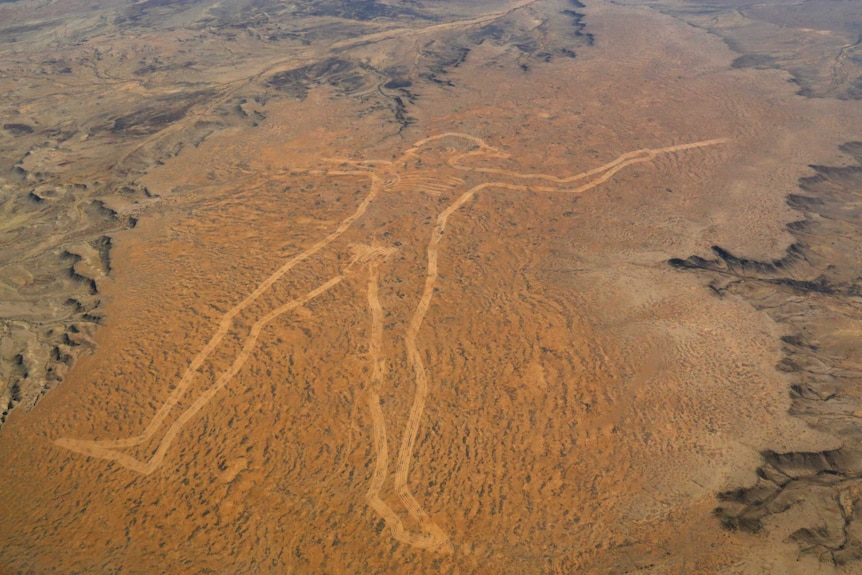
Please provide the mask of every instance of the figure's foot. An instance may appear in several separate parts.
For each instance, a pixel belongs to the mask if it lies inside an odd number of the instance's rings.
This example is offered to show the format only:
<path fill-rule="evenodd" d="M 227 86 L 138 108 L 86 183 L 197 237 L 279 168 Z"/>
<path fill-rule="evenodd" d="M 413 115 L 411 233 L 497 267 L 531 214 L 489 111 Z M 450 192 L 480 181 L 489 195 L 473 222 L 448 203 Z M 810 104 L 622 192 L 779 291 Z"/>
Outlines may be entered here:
<path fill-rule="evenodd" d="M 448 555 L 454 553 L 454 547 L 449 539 L 442 529 L 429 519 L 422 522 L 421 527 L 424 532 L 419 533 L 406 531 L 400 519 L 391 520 L 387 518 L 387 524 L 390 529 L 393 538 L 414 547 L 437 553 Z"/>
<path fill-rule="evenodd" d="M 155 470 L 155 466 L 153 460 L 147 462 L 143 462 L 129 455 L 103 445 L 103 442 L 68 438 L 58 438 L 54 443 L 58 446 L 83 455 L 116 462 L 129 469 L 147 476 Z"/>
<path fill-rule="evenodd" d="M 410 532 L 405 528 L 401 519 L 386 502 L 380 498 L 379 491 L 382 481 L 379 476 L 377 481 L 373 481 L 366 498 L 370 506 L 385 522 L 390 531 L 393 538 L 414 547 L 444 554 L 450 554 L 454 552 L 454 547 L 442 529 L 427 516 L 424 511 L 420 511 L 419 524 L 422 532 Z"/>

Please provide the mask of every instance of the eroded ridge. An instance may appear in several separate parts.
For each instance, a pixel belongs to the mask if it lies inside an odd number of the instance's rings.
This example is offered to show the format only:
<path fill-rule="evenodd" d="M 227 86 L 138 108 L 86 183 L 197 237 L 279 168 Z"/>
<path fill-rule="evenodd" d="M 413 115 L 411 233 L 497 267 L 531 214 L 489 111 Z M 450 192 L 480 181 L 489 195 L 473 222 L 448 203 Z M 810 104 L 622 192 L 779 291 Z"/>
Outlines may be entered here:
<path fill-rule="evenodd" d="M 668 260 L 673 267 L 698 273 L 709 279 L 708 287 L 716 297 L 738 297 L 774 320 L 786 335 L 781 336 L 782 358 L 775 368 L 790 380 L 791 415 L 801 418 L 811 427 L 841 440 L 840 447 L 818 451 L 762 452 L 762 464 L 744 486 L 717 494 L 720 503 L 714 512 L 726 529 L 753 532 L 767 531 L 789 533 L 789 539 L 799 544 L 802 553 L 814 555 L 825 562 L 841 565 L 862 561 L 862 396 L 862 364 L 858 361 L 859 335 L 862 331 L 862 307 L 858 306 L 862 288 L 862 253 L 857 249 L 862 238 L 862 222 L 858 206 L 862 205 L 862 142 L 849 142 L 839 148 L 852 161 L 842 166 L 812 165 L 813 174 L 799 179 L 797 192 L 787 196 L 787 205 L 798 213 L 800 218 L 786 226 L 794 241 L 779 260 L 758 260 L 735 254 L 719 246 L 712 246 L 714 257 L 693 256 Z"/>
<path fill-rule="evenodd" d="M 445 553 L 453 552 L 453 546 L 445 532 L 427 513 L 411 491 L 409 481 L 416 441 L 429 393 L 429 375 L 418 347 L 419 333 L 431 303 L 438 279 L 439 247 L 449 219 L 479 192 L 488 189 L 539 192 L 583 193 L 606 182 L 627 166 L 650 161 L 662 154 L 669 154 L 726 143 L 726 139 L 714 139 L 653 149 L 641 149 L 628 152 L 601 166 L 575 175 L 563 177 L 542 173 L 524 173 L 496 168 L 466 166 L 463 162 L 469 158 L 508 159 L 509 155 L 474 136 L 449 131 L 420 140 L 395 161 L 331 159 L 325 161 L 351 167 L 343 171 L 324 170 L 311 172 L 318 175 L 361 175 L 370 178 L 371 190 L 354 212 L 347 217 L 328 235 L 282 265 L 248 296 L 223 316 L 212 338 L 194 358 L 177 385 L 141 433 L 132 437 L 108 440 L 57 439 L 57 445 L 85 455 L 118 462 L 129 469 L 147 475 L 158 468 L 181 429 L 225 387 L 247 362 L 263 328 L 273 320 L 302 306 L 335 287 L 358 268 L 369 271 L 367 300 L 370 313 L 369 353 L 373 368 L 367 396 L 372 425 L 375 461 L 371 482 L 366 497 L 370 507 L 382 517 L 395 539 L 415 547 Z M 186 393 L 199 369 L 231 329 L 235 318 L 297 265 L 330 245 L 362 217 L 382 191 L 399 192 L 409 189 L 434 193 L 464 184 L 460 177 L 442 176 L 436 181 L 399 173 L 406 170 L 407 162 L 430 149 L 429 145 L 446 139 L 465 142 L 474 149 L 461 153 L 455 148 L 445 148 L 446 166 L 464 172 L 498 177 L 470 187 L 438 214 L 427 244 L 425 280 L 420 298 L 411 316 L 404 339 L 408 362 L 414 378 L 413 397 L 395 461 L 393 488 L 400 504 L 420 529 L 419 533 L 408 530 L 399 516 L 380 496 L 389 474 L 389 445 L 385 417 L 381 405 L 381 395 L 386 375 L 386 363 L 383 354 L 383 308 L 379 296 L 380 264 L 394 249 L 375 246 L 353 246 L 353 258 L 343 271 L 301 296 L 285 303 L 259 318 L 252 326 L 232 364 L 178 416 L 168 428 L 151 457 L 144 462 L 118 450 L 140 445 L 154 437 L 171 411 Z"/>

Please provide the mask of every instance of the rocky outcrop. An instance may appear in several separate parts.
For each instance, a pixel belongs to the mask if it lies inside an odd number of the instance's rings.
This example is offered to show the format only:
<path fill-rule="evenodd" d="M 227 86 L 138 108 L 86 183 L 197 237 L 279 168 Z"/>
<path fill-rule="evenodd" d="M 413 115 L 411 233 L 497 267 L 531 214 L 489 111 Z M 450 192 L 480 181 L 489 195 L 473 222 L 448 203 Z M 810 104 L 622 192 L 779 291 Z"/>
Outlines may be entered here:
<path fill-rule="evenodd" d="M 714 245 L 714 258 L 691 257 L 670 260 L 668 264 L 683 270 L 697 271 L 710 279 L 709 286 L 717 297 L 741 297 L 785 327 L 788 334 L 782 338 L 784 357 L 775 367 L 791 379 L 792 414 L 802 418 L 816 429 L 835 435 L 844 443 L 840 449 L 818 452 L 765 453 L 754 485 L 719 494 L 720 504 L 714 512 L 725 527 L 755 533 L 763 530 L 766 519 L 785 525 L 803 551 L 840 564 L 862 557 L 862 363 L 862 250 L 862 143 L 856 142 L 844 145 L 841 150 L 856 160 L 857 165 L 841 167 L 811 166 L 814 175 L 799 180 L 800 193 L 789 194 L 787 202 L 803 216 L 787 228 L 796 239 L 782 258 L 772 261 L 751 260 Z"/>

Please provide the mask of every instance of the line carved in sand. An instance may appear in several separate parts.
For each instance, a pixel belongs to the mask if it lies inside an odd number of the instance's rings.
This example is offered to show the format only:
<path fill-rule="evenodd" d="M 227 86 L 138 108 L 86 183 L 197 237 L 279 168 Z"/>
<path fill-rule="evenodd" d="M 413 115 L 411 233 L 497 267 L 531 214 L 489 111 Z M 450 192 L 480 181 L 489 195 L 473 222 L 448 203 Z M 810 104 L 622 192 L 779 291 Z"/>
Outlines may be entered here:
<path fill-rule="evenodd" d="M 446 533 L 425 511 L 410 489 L 409 477 L 417 436 L 429 393 L 429 377 L 418 347 L 419 332 L 430 305 L 438 278 L 439 246 L 450 217 L 481 191 L 491 188 L 524 191 L 580 194 L 604 183 L 628 166 L 651 161 L 657 156 L 723 144 L 727 139 L 714 139 L 653 149 L 647 148 L 628 152 L 601 166 L 572 176 L 560 177 L 543 173 L 524 173 L 498 168 L 464 166 L 463 161 L 473 157 L 508 159 L 509 155 L 468 134 L 448 132 L 421 139 L 394 161 L 331 159 L 326 161 L 351 166 L 352 170 L 312 172 L 324 175 L 361 175 L 370 178 L 372 188 L 353 213 L 349 215 L 328 235 L 288 260 L 244 299 L 223 316 L 209 342 L 193 359 L 178 383 L 140 434 L 112 440 L 56 439 L 56 445 L 89 456 L 114 461 L 145 476 L 153 473 L 163 462 L 171 445 L 184 426 L 224 388 L 248 361 L 263 328 L 278 317 L 298 308 L 332 289 L 359 267 L 369 272 L 367 300 L 371 318 L 369 353 L 373 368 L 367 396 L 372 425 L 375 465 L 366 498 L 370 507 L 384 520 L 394 539 L 415 547 L 451 554 L 453 547 Z M 475 147 L 469 151 L 451 155 L 447 161 L 451 168 L 475 174 L 487 174 L 518 182 L 498 180 L 478 184 L 464 192 L 438 215 L 427 245 L 425 281 L 420 299 L 413 312 L 404 338 L 408 361 L 414 377 L 414 395 L 396 458 L 393 485 L 398 501 L 422 531 L 413 533 L 405 527 L 401 517 L 379 496 L 389 475 L 389 451 L 387 430 L 380 397 L 386 373 L 383 351 L 383 311 L 379 296 L 379 266 L 392 249 L 366 246 L 354 249 L 354 258 L 343 271 L 300 297 L 284 303 L 258 319 L 252 326 L 232 364 L 169 425 L 150 458 L 144 462 L 119 450 L 140 445 L 152 439 L 185 394 L 198 371 L 232 328 L 234 319 L 294 267 L 330 245 L 359 220 L 384 189 L 399 189 L 400 177 L 393 169 L 426 150 L 429 144 L 445 139 L 463 140 Z M 440 190 L 463 182 L 457 178 L 440 178 Z M 379 166 L 391 175 L 384 179 L 375 171 Z M 401 187 L 410 186 L 410 177 L 405 177 Z M 424 183 L 432 192 L 438 189 Z"/>

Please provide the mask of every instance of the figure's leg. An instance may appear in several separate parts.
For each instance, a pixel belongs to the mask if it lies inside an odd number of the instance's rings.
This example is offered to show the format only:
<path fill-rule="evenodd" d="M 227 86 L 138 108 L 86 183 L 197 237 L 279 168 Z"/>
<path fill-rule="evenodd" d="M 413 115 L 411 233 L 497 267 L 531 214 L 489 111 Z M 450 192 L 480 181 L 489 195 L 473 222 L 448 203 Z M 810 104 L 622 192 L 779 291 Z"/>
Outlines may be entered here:
<path fill-rule="evenodd" d="M 432 522 L 408 491 L 408 502 L 412 499 L 412 509 L 405 504 L 413 518 L 419 521 L 426 533 L 411 533 L 405 529 L 401 520 L 391 507 L 380 498 L 380 492 L 387 478 L 388 472 L 388 446 L 384 414 L 381 407 L 379 391 L 382 385 L 385 374 L 385 363 L 382 350 L 383 328 L 383 313 L 379 298 L 378 280 L 379 276 L 378 262 L 372 262 L 369 266 L 368 302 L 371 314 L 371 331 L 369 345 L 369 354 L 373 365 L 371 383 L 368 392 L 368 403 L 372 421 L 372 432 L 376 460 L 371 482 L 366 497 L 369 504 L 384 520 L 394 538 L 412 546 L 431 550 L 446 551 L 449 545 L 448 539 L 439 527 Z M 403 503 L 404 498 L 399 490 L 399 497 Z"/>
<path fill-rule="evenodd" d="M 427 298 L 424 294 L 405 337 L 409 365 L 413 368 L 415 379 L 415 388 L 413 400 L 399 450 L 394 480 L 394 486 L 399 499 L 412 518 L 419 523 L 428 535 L 429 545 L 441 552 L 452 552 L 451 544 L 446 534 L 430 517 L 413 495 L 408 484 L 408 477 L 416 441 L 428 394 L 428 377 L 416 343 L 418 329 L 430 302 L 430 295 L 433 291 L 433 282 L 426 282 Z"/>
<path fill-rule="evenodd" d="M 243 348 L 229 370 L 217 379 L 213 386 L 197 399 L 169 429 L 152 459 L 147 464 L 114 450 L 137 446 L 151 439 L 161 427 L 171 410 L 175 408 L 190 386 L 197 372 L 222 341 L 233 326 L 234 319 L 269 289 L 272 285 L 296 266 L 329 245 L 342 235 L 356 220 L 362 216 L 383 187 L 383 181 L 374 174 L 366 172 L 331 172 L 332 175 L 367 175 L 371 180 L 371 189 L 355 211 L 343 220 L 331 233 L 285 263 L 263 282 L 249 295 L 223 316 L 215 333 L 204 348 L 195 356 L 180 380 L 140 434 L 130 437 L 113 440 L 82 440 L 66 438 L 58 439 L 55 444 L 89 456 L 112 460 L 141 473 L 150 474 L 164 457 L 166 451 L 179 429 L 230 380 L 246 361 L 250 349 Z M 259 330 L 275 317 L 293 309 L 316 296 L 322 287 L 324 292 L 342 279 L 342 274 L 301 298 L 285 304 L 255 323 L 245 345 L 253 345 L 257 338 L 255 329 Z"/>
<path fill-rule="evenodd" d="M 217 378 L 215 382 L 194 401 L 168 428 L 152 457 L 146 461 L 141 461 L 121 452 L 116 451 L 116 447 L 124 447 L 142 442 L 131 443 L 129 439 L 112 442 L 102 442 L 63 438 L 56 440 L 57 445 L 85 455 L 115 461 L 128 468 L 146 475 L 152 473 L 162 462 L 170 446 L 183 427 L 237 374 L 249 358 L 263 328 L 277 317 L 301 307 L 341 282 L 346 276 L 342 274 L 333 278 L 301 297 L 290 301 L 273 310 L 259 319 L 253 324 L 240 352 L 236 357 L 230 367 Z"/>
<path fill-rule="evenodd" d="M 415 379 L 415 391 L 399 450 L 394 477 L 394 487 L 400 501 L 415 522 L 420 524 L 425 533 L 422 546 L 449 553 L 454 551 L 448 537 L 424 510 L 412 493 L 409 486 L 409 474 L 419 428 L 424 411 L 428 393 L 428 377 L 417 344 L 418 334 L 430 305 L 439 274 L 438 267 L 439 246 L 449 217 L 463 206 L 478 192 L 492 184 L 480 184 L 467 191 L 438 215 L 436 224 L 432 231 L 427 248 L 427 268 L 423 292 L 411 318 L 405 337 L 408 362 L 414 373 Z"/>

